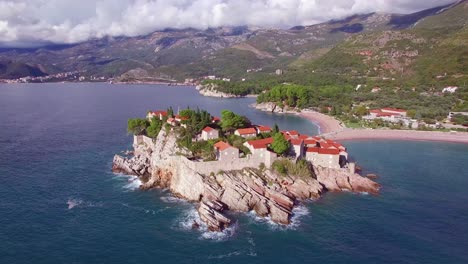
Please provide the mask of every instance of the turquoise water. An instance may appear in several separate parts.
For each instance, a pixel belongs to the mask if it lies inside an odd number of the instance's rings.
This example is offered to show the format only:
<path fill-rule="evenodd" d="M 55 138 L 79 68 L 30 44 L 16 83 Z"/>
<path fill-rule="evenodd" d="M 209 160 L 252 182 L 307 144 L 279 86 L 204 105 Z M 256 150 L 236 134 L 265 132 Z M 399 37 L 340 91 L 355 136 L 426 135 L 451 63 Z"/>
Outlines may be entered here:
<path fill-rule="evenodd" d="M 0 263 L 293 263 L 468 263 L 468 196 L 466 190 L 468 186 L 468 146 L 450 143 L 386 141 L 344 141 L 351 154 L 367 172 L 376 172 L 379 176 L 378 181 L 383 187 L 380 196 L 345 193 L 329 193 L 318 201 L 305 203 L 296 210 L 292 227 L 284 228 L 249 214 L 232 214 L 237 221 L 233 228 L 222 234 L 213 234 L 189 229 L 194 215 L 194 205 L 172 198 L 168 192 L 159 190 L 140 192 L 125 176 L 111 174 L 110 169 L 113 155 L 131 146 L 131 137 L 126 134 L 126 121 L 128 117 L 142 116 L 148 109 L 185 106 L 205 108 L 212 112 L 228 109 L 245 114 L 255 122 L 272 125 L 276 122 L 282 127 L 313 134 L 318 130 L 311 123 L 293 116 L 278 116 L 255 111 L 247 106 L 255 99 L 218 99 L 199 97 L 193 88 L 94 84 L 44 84 L 40 85 L 0 85 L 0 219 Z"/>

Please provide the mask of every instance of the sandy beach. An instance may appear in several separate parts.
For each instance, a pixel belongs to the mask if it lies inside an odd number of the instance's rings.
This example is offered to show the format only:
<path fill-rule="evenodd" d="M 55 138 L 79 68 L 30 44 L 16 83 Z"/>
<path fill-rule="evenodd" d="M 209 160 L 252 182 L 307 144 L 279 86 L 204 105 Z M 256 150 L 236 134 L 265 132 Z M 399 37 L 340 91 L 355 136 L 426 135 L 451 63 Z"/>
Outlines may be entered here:
<path fill-rule="evenodd" d="M 340 131 L 344 128 L 341 124 L 341 122 L 330 116 L 314 111 L 306 110 L 304 110 L 298 115 L 304 118 L 313 122 L 319 126 L 319 134 L 323 134 L 330 133 L 336 131 Z"/>
<path fill-rule="evenodd" d="M 437 141 L 452 142 L 468 144 L 468 132 L 451 132 L 429 131 L 403 130 L 377 129 L 357 129 L 345 128 L 339 121 L 332 117 L 327 115 L 312 111 L 302 111 L 299 115 L 319 125 L 320 129 L 319 133 L 324 137 L 335 140 L 360 140 L 381 139 L 379 140 L 388 139 L 402 140 L 423 141 Z"/>
<path fill-rule="evenodd" d="M 327 134 L 323 135 L 327 138 L 335 140 L 358 140 L 381 139 L 409 140 L 414 141 L 437 141 L 452 142 L 468 144 L 468 132 L 450 132 L 428 131 L 404 130 L 397 130 L 375 129 L 355 129 L 345 128 L 345 129 Z"/>

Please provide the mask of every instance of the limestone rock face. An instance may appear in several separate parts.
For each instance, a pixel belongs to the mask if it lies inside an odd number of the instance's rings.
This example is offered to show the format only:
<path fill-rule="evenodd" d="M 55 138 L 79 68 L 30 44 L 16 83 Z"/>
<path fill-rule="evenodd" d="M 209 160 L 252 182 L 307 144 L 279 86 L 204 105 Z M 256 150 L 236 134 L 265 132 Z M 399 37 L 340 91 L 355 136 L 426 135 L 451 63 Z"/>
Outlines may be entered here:
<path fill-rule="evenodd" d="M 234 171 L 221 171 L 208 175 L 199 173 L 186 158 L 174 154 L 180 151 L 177 147 L 175 133 L 167 133 L 162 129 L 156 142 L 146 139 L 145 143 L 134 145 L 134 157 L 123 157 L 115 155 L 113 165 L 113 171 L 123 173 L 140 176 L 143 183 L 140 189 L 161 188 L 168 188 L 176 196 L 195 202 L 200 202 L 198 209 L 200 219 L 208 225 L 209 230 L 219 231 L 228 226 L 232 221 L 223 214 L 224 210 L 243 212 L 255 211 L 259 216 L 270 217 L 272 221 L 282 224 L 289 224 L 292 214 L 292 210 L 299 200 L 317 199 L 326 191 L 341 191 L 346 190 L 361 192 L 377 193 L 380 186 L 374 182 L 357 174 L 352 174 L 344 169 L 331 169 L 319 167 L 314 167 L 317 178 L 309 177 L 280 176 L 269 170 L 262 171 L 256 168 L 246 168 Z"/>
<path fill-rule="evenodd" d="M 329 191 L 346 191 L 344 190 L 355 192 L 367 192 L 373 194 L 377 194 L 381 186 L 377 183 L 367 178 L 363 177 L 358 174 L 352 173 L 345 169 L 334 169 L 319 167 L 314 167 L 317 176 L 317 180 Z"/>
<path fill-rule="evenodd" d="M 198 212 L 201 220 L 207 224 L 208 230 L 213 231 L 221 231 L 231 223 L 231 220 L 221 213 L 224 211 L 225 207 L 223 204 L 218 201 L 202 201 L 198 207 Z"/>
<path fill-rule="evenodd" d="M 200 85 L 195 88 L 199 91 L 199 92 L 201 95 L 209 97 L 228 98 L 237 98 L 242 97 L 232 94 L 225 93 L 217 90 L 217 86 L 213 84 L 208 84 L 210 85 Z"/>

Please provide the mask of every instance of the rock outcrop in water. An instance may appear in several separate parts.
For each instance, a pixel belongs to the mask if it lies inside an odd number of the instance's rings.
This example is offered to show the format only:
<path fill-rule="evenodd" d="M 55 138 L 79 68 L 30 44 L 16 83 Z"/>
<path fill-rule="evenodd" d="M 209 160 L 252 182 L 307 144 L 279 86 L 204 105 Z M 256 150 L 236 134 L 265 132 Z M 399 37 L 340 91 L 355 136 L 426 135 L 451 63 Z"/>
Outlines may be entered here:
<path fill-rule="evenodd" d="M 314 167 L 316 178 L 310 177 L 281 176 L 267 169 L 261 170 L 257 168 L 244 168 L 240 170 L 214 172 L 207 175 L 194 170 L 190 164 L 194 161 L 189 161 L 184 156 L 176 155 L 177 151 L 176 137 L 173 132 L 167 133 L 162 129 L 155 144 L 146 142 L 134 146 L 134 155 L 126 157 L 115 155 L 113 162 L 113 172 L 140 176 L 142 182 L 141 189 L 162 188 L 167 188 L 176 196 L 195 202 L 199 202 L 198 211 L 201 219 L 211 231 L 220 231 L 230 224 L 231 220 L 222 213 L 226 210 L 244 212 L 255 211 L 257 215 L 264 217 L 270 217 L 272 221 L 282 224 L 289 224 L 293 208 L 299 200 L 317 199 L 326 191 L 341 191 L 366 192 L 376 194 L 380 186 L 367 178 L 349 172 L 345 169 L 333 169 L 318 167 Z"/>

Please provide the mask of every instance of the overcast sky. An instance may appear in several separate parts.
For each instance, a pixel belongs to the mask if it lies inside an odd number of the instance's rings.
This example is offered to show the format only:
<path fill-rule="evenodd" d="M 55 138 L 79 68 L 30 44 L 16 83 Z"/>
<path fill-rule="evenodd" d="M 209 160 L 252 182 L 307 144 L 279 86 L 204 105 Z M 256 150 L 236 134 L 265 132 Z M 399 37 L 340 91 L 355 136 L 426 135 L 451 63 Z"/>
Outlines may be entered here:
<path fill-rule="evenodd" d="M 166 28 L 183 28 L 187 27 L 202 28 L 223 26 L 244 25 L 267 27 L 288 27 L 298 25 L 309 25 L 358 13 L 379 12 L 408 13 L 453 2 L 455 0 L 0 0 L 0 43 L 10 42 L 19 45 L 41 42 L 72 43 L 84 41 L 90 38 L 108 36 L 133 36 L 147 34 L 153 31 Z"/>

